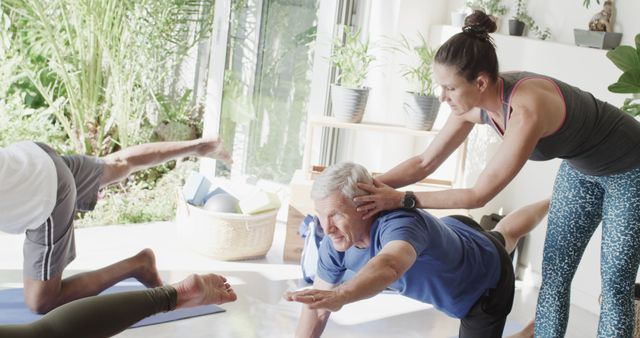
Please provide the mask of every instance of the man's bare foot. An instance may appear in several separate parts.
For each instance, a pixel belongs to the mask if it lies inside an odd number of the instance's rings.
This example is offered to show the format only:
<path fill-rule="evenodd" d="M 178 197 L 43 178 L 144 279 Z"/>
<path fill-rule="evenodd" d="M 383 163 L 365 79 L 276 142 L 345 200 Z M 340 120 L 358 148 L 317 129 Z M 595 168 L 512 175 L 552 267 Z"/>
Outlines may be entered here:
<path fill-rule="evenodd" d="M 181 281 L 172 285 L 177 290 L 177 303 L 176 308 L 183 308 L 209 304 L 220 304 L 234 301 L 238 298 L 225 277 L 214 274 L 200 275 L 193 274 Z"/>
<path fill-rule="evenodd" d="M 196 153 L 200 156 L 204 156 L 209 157 L 223 161 L 226 165 L 231 165 L 233 162 L 230 155 L 223 145 L 222 139 L 218 137 L 200 138 Z"/>
<path fill-rule="evenodd" d="M 144 249 L 134 256 L 132 258 L 136 263 L 138 267 L 137 271 L 133 277 L 135 278 L 147 287 L 156 287 L 162 285 L 162 281 L 156 267 L 155 255 L 151 249 L 147 248 Z"/>
<path fill-rule="evenodd" d="M 509 338 L 533 338 L 534 336 L 534 321 L 532 320 L 519 332 L 513 335 L 506 337 Z"/>

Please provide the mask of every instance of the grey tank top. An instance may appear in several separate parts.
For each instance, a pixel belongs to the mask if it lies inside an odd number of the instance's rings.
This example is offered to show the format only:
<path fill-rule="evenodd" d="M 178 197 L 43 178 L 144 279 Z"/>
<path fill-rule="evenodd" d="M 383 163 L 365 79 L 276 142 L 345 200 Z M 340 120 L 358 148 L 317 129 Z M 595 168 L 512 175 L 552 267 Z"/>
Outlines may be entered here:
<path fill-rule="evenodd" d="M 528 72 L 511 72 L 499 74 L 504 81 L 503 96 L 503 104 L 504 126 L 508 129 L 508 121 L 511 110 L 511 96 L 520 81 L 530 78 L 544 78 L 555 84 L 562 95 L 566 109 L 565 119 L 561 127 L 552 134 L 540 139 L 529 159 L 537 161 L 541 161 L 557 158 L 567 159 L 569 164 L 584 174 L 598 176 L 616 174 L 640 167 L 640 123 L 632 117 L 613 106 L 597 99 L 591 94 L 582 90 L 550 77 Z M 503 131 L 495 124 L 485 110 L 481 110 L 481 116 L 483 123 L 490 125 L 502 136 Z"/>

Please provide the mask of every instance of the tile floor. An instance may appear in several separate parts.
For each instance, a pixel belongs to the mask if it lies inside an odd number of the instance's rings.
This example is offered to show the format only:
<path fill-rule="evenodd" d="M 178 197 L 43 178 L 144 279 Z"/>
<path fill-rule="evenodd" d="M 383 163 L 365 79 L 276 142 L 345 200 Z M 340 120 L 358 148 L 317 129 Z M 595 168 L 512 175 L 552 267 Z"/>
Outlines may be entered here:
<path fill-rule="evenodd" d="M 117 337 L 145 337 L 190 337 L 246 338 L 261 337 L 292 337 L 301 305 L 284 301 L 280 296 L 287 290 L 304 287 L 299 266 L 283 262 L 282 255 L 285 228 L 284 224 L 277 224 L 273 246 L 264 259 L 238 262 L 224 262 L 211 259 L 193 252 L 177 239 L 177 228 L 171 221 L 138 225 L 99 227 L 76 230 L 77 258 L 67 269 L 67 275 L 100 267 L 134 254 L 142 248 L 149 247 L 156 252 L 158 268 L 166 282 L 173 282 L 195 272 L 215 272 L 227 276 L 239 295 L 238 301 L 222 306 L 227 312 L 147 327 L 126 330 Z M 342 310 L 332 315 L 323 336 L 347 338 L 354 337 L 451 337 L 457 334 L 458 321 L 446 316 L 429 306 L 398 295 L 382 294 L 370 299 L 345 306 Z M 21 287 L 22 245 L 23 236 L 0 234 L 0 288 Z M 574 338 L 596 336 L 597 316 L 578 307 L 572 307 L 567 337 Z M 514 309 L 509 318 L 510 322 L 524 325 L 535 311 L 536 288 L 520 286 L 517 291 Z"/>

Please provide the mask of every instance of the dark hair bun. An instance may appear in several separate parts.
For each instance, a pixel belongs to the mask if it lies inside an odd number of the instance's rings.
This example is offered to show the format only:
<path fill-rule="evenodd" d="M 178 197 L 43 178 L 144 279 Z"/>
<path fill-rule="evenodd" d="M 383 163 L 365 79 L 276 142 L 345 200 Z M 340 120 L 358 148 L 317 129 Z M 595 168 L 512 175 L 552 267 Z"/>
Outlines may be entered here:
<path fill-rule="evenodd" d="M 474 10 L 474 12 L 465 18 L 464 27 L 463 25 L 462 31 L 468 34 L 470 34 L 483 39 L 488 39 L 488 34 L 497 31 L 497 25 L 495 21 L 489 16 L 483 12 L 479 10 Z"/>

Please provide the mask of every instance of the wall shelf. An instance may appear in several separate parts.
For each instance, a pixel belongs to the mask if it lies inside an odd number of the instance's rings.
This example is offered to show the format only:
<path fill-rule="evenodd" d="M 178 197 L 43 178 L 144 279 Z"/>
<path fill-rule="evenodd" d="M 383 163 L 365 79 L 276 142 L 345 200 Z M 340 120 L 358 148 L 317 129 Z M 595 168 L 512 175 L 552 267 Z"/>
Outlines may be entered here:
<path fill-rule="evenodd" d="M 392 133 L 406 135 L 412 137 L 426 136 L 432 139 L 438 134 L 440 130 L 418 130 L 410 129 L 400 125 L 393 125 L 371 122 L 351 123 L 338 121 L 335 117 L 323 116 L 312 116 L 307 123 L 307 131 L 303 158 L 302 171 L 308 180 L 312 178 L 312 169 L 314 165 L 311 162 L 311 153 L 316 129 L 323 127 L 340 129 L 358 131 L 363 131 L 385 133 Z M 449 188 L 456 186 L 463 176 L 466 157 L 467 140 L 465 140 L 457 150 L 458 154 L 454 178 L 450 181 L 446 180 L 436 180 L 426 179 L 419 183 L 432 187 Z"/>
<path fill-rule="evenodd" d="M 514 36 L 496 33 L 491 33 L 495 43 L 501 71 L 529 71 L 553 77 L 592 93 L 595 97 L 620 107 L 627 96 L 609 92 L 608 85 L 614 83 L 622 73 L 606 56 L 607 50 L 591 48 L 551 41 L 545 41 L 533 38 Z M 433 47 L 438 47 L 452 36 L 460 32 L 462 28 L 446 25 L 435 25 L 430 28 L 429 41 Z"/>

